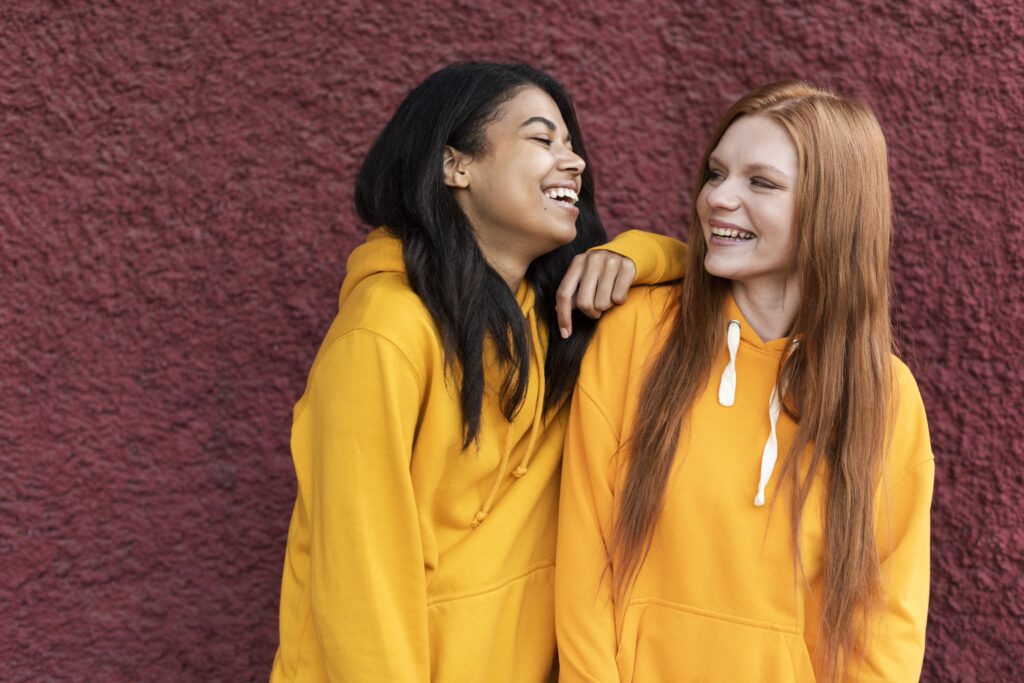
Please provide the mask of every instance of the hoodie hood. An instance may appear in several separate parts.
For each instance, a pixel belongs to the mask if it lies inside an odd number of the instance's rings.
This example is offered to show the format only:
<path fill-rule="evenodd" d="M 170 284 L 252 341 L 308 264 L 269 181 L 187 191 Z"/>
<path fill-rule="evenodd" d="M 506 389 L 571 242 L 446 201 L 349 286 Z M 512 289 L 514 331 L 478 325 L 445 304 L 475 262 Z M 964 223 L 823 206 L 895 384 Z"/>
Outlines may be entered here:
<path fill-rule="evenodd" d="M 364 280 L 376 274 L 389 272 L 402 274 L 406 272 L 400 240 L 387 231 L 385 227 L 379 227 L 370 232 L 365 242 L 352 251 L 347 261 L 347 274 L 339 295 L 339 306 L 344 304 L 353 290 Z"/>
<path fill-rule="evenodd" d="M 352 291 L 364 280 L 379 273 L 406 273 L 401 241 L 382 226 L 371 231 L 365 242 L 352 251 L 347 261 L 347 274 L 339 295 L 339 306 L 345 303 Z M 529 318 L 535 304 L 535 293 L 524 277 L 515 294 L 516 299 L 524 315 Z"/>

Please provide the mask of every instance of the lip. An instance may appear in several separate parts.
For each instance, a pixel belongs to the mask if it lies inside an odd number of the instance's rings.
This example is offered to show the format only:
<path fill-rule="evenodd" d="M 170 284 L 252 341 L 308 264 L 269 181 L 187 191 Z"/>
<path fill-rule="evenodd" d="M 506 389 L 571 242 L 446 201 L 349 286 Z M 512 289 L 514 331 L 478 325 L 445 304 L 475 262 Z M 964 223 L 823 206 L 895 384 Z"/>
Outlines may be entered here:
<path fill-rule="evenodd" d="M 578 194 L 581 190 L 579 183 L 570 181 L 559 182 L 553 183 L 542 186 L 542 192 L 557 188 L 561 188 L 570 189 L 574 191 Z"/>
<path fill-rule="evenodd" d="M 749 233 L 757 236 L 754 231 L 741 227 L 741 226 L 716 219 L 712 219 L 708 221 L 710 226 L 725 229 L 734 229 Z"/>
<path fill-rule="evenodd" d="M 573 213 L 574 215 L 579 213 L 579 209 L 576 205 L 561 201 L 553 199 L 545 196 L 545 199 L 564 209 L 569 211 Z"/>
<path fill-rule="evenodd" d="M 739 241 L 717 236 L 712 233 L 708 235 L 707 244 L 713 246 L 727 248 L 737 248 L 753 240 L 747 240 Z M 707 221 L 711 227 L 723 229 L 733 229 L 745 232 L 753 235 L 757 237 L 756 233 L 740 226 L 716 219 Z"/>
<path fill-rule="evenodd" d="M 552 189 L 560 188 L 569 189 L 576 192 L 578 196 L 581 191 L 580 183 L 572 181 L 557 181 L 559 182 L 550 183 L 542 187 L 542 194 Z M 562 208 L 568 211 L 574 216 L 578 215 L 580 210 L 577 205 L 553 199 L 545 196 L 545 198 Z"/>

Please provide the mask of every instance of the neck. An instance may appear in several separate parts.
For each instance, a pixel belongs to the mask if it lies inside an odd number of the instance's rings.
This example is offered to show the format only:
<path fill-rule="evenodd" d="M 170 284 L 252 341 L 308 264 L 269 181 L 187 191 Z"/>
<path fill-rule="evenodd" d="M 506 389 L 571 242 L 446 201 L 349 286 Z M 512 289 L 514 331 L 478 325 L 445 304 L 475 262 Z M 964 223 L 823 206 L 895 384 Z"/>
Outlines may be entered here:
<path fill-rule="evenodd" d="M 485 259 L 506 283 L 513 292 L 517 291 L 531 262 L 518 258 L 507 250 L 502 250 L 489 245 L 478 234 L 478 244 Z"/>
<path fill-rule="evenodd" d="M 733 281 L 731 291 L 738 307 L 763 342 L 767 342 L 787 336 L 792 328 L 800 303 L 800 291 L 794 275 L 785 280 L 770 283 Z"/>
<path fill-rule="evenodd" d="M 455 193 L 456 200 L 472 227 L 477 244 L 487 262 L 499 275 L 514 293 L 518 290 L 532 259 L 520 258 L 510 240 L 504 238 L 508 236 L 500 231 L 487 228 L 488 224 L 478 216 L 469 203 L 464 190 Z"/>
<path fill-rule="evenodd" d="M 526 270 L 529 266 L 530 259 L 520 257 L 509 245 L 493 244 L 496 240 L 488 240 L 489 234 L 483 230 L 474 230 L 476 234 L 476 243 L 488 265 L 498 273 L 512 292 L 516 292 L 526 275 Z"/>

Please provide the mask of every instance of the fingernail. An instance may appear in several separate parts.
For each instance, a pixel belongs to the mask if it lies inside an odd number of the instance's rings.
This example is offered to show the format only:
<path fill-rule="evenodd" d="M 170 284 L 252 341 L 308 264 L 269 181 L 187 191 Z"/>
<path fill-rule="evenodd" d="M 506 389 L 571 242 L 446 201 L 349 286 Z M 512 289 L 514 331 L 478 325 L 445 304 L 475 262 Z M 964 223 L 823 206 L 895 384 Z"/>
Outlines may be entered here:
<path fill-rule="evenodd" d="M 560 330 L 561 337 L 566 340 L 570 335 L 570 333 L 568 329 L 564 327 L 561 327 Z"/>

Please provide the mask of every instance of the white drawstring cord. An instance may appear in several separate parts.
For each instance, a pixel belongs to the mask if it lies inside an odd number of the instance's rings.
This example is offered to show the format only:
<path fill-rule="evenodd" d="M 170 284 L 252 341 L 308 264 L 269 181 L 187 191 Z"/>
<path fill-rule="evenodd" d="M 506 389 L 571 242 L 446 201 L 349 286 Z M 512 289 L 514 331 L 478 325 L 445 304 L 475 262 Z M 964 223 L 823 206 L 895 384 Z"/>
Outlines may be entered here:
<path fill-rule="evenodd" d="M 719 389 L 719 401 L 722 406 L 729 407 L 733 406 L 735 401 L 737 379 L 736 364 L 736 358 L 740 340 L 740 323 L 736 320 L 730 320 L 727 333 L 727 342 L 730 359 L 722 374 Z"/>
<path fill-rule="evenodd" d="M 761 470 L 758 490 L 754 500 L 754 505 L 759 507 L 765 504 L 765 490 L 771 478 L 778 456 L 776 425 L 781 411 L 777 385 L 772 391 L 769 403 L 770 433 L 763 450 L 761 462 Z"/>

